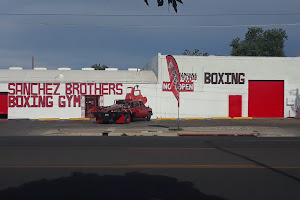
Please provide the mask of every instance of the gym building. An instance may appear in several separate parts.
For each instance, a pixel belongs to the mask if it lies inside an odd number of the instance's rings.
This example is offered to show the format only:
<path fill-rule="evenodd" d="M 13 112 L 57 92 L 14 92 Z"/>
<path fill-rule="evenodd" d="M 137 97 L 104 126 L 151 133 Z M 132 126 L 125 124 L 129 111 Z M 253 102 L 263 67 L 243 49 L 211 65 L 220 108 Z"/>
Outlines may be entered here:
<path fill-rule="evenodd" d="M 108 106 L 113 104 L 115 99 L 121 99 L 138 97 L 146 98 L 146 106 L 150 106 L 154 112 L 152 118 L 176 118 L 178 114 L 178 103 L 171 90 L 171 85 L 166 56 L 158 54 L 143 69 L 131 68 L 124 70 L 119 70 L 115 68 L 108 68 L 104 70 L 95 70 L 91 68 L 82 68 L 82 70 L 72 70 L 68 68 L 60 68 L 51 71 L 46 68 L 24 69 L 20 67 L 11 67 L 7 69 L 0 69 L 0 118 L 15 119 L 29 119 L 52 118 L 66 119 L 73 118 L 92 118 L 94 110 L 99 106 Z M 222 56 L 192 56 L 174 55 L 179 68 L 180 80 L 180 118 L 187 118 L 238 117 L 269 118 L 277 118 L 298 117 L 300 103 L 298 91 L 300 87 L 300 57 L 244 57 Z"/>

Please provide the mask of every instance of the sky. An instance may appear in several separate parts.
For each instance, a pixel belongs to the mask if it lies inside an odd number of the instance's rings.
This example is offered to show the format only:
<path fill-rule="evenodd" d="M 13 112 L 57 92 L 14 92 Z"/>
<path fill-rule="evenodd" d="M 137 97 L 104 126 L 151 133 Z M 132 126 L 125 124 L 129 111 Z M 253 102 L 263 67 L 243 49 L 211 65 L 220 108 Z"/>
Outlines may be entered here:
<path fill-rule="evenodd" d="M 300 0 L 253 0 L 249 1 L 233 0 L 212 0 L 208 1 L 196 0 L 183 0 L 184 4 L 178 4 L 178 14 L 170 6 L 157 7 L 156 0 L 149 0 L 150 7 L 146 5 L 143 0 L 25 0 L 0 0 L 0 69 L 7 69 L 8 67 L 19 66 L 30 70 L 33 55 L 36 67 L 46 67 L 51 70 L 60 67 L 70 67 L 74 69 L 80 69 L 98 63 L 121 69 L 144 67 L 157 53 L 179 55 L 186 49 L 192 50 L 198 49 L 202 52 L 207 52 L 212 55 L 230 56 L 230 42 L 237 37 L 243 39 L 250 25 L 261 25 L 264 30 L 268 29 L 279 28 L 286 30 L 288 38 L 285 44 L 286 55 L 292 57 L 300 55 Z"/>

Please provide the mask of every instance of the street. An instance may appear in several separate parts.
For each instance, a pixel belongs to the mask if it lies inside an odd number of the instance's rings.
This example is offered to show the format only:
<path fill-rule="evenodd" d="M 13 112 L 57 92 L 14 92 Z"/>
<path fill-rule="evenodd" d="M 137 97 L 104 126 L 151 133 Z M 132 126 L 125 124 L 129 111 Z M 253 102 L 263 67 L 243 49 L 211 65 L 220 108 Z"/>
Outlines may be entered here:
<path fill-rule="evenodd" d="M 44 199 L 45 195 L 50 199 L 65 199 L 70 197 L 74 199 L 91 199 L 95 198 L 114 199 L 217 199 L 226 199 L 230 200 L 245 199 L 284 199 L 295 200 L 300 198 L 299 190 L 300 186 L 300 139 L 291 137 L 269 138 L 243 137 L 91 137 L 43 137 L 35 136 L 0 137 L 0 199 L 24 199 L 30 197 L 29 199 Z"/>

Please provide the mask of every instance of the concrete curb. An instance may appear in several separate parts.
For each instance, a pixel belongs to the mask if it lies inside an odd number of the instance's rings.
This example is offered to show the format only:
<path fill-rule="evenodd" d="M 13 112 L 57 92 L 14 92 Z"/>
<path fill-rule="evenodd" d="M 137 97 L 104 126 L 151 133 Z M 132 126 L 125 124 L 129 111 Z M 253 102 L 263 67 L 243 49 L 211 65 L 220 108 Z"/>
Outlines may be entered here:
<path fill-rule="evenodd" d="M 90 118 L 69 118 L 69 120 L 90 120 Z"/>
<path fill-rule="evenodd" d="M 212 117 L 212 119 L 233 119 L 230 117 Z"/>
<path fill-rule="evenodd" d="M 60 120 L 60 118 L 40 118 L 37 120 L 42 121 L 47 121 L 56 120 Z"/>
<path fill-rule="evenodd" d="M 177 118 L 156 118 L 156 120 L 177 120 Z"/>
<path fill-rule="evenodd" d="M 28 118 L 16 118 L 14 119 L 5 119 L 8 120 L 31 120 Z"/>
<path fill-rule="evenodd" d="M 214 117 L 210 118 L 196 117 L 188 117 L 186 118 L 179 118 L 179 120 L 207 120 L 214 119 L 216 120 L 221 119 L 233 119 L 237 120 L 246 119 L 251 120 L 255 118 L 251 117 L 232 117 L 234 118 L 228 117 Z M 21 118 L 16 118 L 18 119 L 12 118 L 14 119 L 6 119 L 9 120 L 37 120 L 44 121 L 49 120 L 47 121 L 54 120 L 79 120 L 84 121 L 93 120 L 90 118 L 71 118 L 67 119 L 55 118 L 41 118 L 37 119 Z M 157 118 L 153 120 L 178 120 L 177 118 Z"/>
<path fill-rule="evenodd" d="M 77 120 L 84 121 L 92 120 L 89 118 L 71 118 L 67 119 L 53 118 L 40 118 L 37 120 L 42 121 L 51 121 L 55 120 L 53 121 L 57 120 L 55 121 L 62 120 L 74 120 L 72 121 L 76 120 L 79 121 Z"/>
<path fill-rule="evenodd" d="M 235 117 L 232 119 L 253 119 L 253 117 Z"/>
<path fill-rule="evenodd" d="M 200 117 L 198 118 L 184 118 L 184 120 L 204 120 L 204 118 Z"/>
<path fill-rule="evenodd" d="M 261 134 L 257 133 L 253 133 L 251 134 L 178 134 L 178 136 L 246 136 L 257 137 Z"/>

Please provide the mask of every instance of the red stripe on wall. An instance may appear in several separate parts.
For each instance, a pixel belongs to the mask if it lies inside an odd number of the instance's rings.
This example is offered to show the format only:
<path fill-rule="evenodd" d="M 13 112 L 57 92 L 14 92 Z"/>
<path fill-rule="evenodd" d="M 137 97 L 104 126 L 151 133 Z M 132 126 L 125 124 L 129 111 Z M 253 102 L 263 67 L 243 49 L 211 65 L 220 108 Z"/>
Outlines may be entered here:
<path fill-rule="evenodd" d="M 0 114 L 8 114 L 8 94 L 6 93 L 0 93 Z"/>

